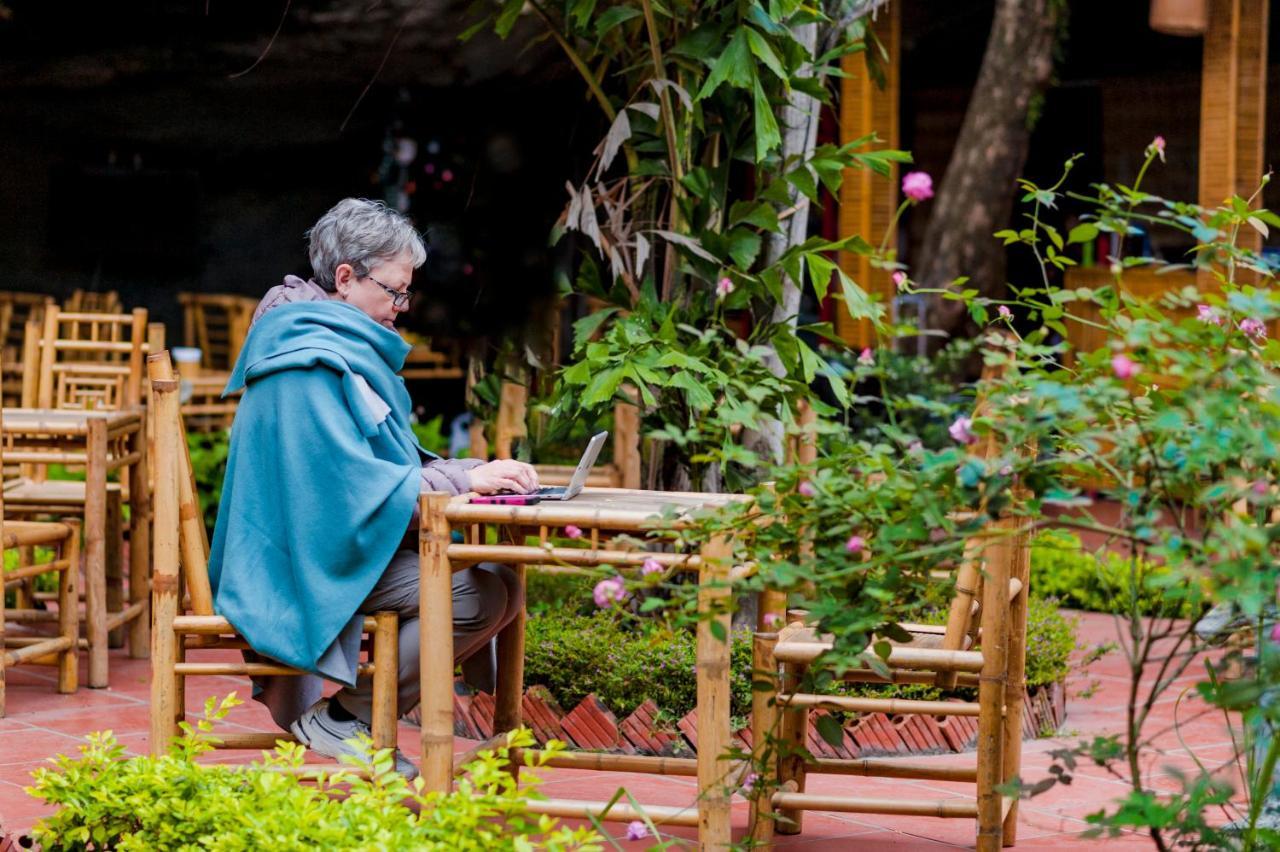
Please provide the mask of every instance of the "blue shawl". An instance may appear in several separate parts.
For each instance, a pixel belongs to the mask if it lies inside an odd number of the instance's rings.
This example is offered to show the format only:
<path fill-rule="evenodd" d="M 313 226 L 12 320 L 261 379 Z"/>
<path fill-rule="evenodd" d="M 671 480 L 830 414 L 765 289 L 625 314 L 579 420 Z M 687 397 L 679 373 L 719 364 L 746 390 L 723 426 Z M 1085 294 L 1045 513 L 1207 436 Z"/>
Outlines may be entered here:
<path fill-rule="evenodd" d="M 410 347 L 401 337 L 345 302 L 297 302 L 273 309 L 254 324 L 233 370 L 226 393 L 246 388 L 235 418 L 209 564 L 215 607 L 260 655 L 353 686 L 361 617 L 356 611 L 386 568 L 411 521 L 420 487 L 420 466 L 424 455 L 409 426 L 410 399 L 398 372 Z M 357 374 L 391 407 L 386 419 L 376 421 L 360 390 Z"/>

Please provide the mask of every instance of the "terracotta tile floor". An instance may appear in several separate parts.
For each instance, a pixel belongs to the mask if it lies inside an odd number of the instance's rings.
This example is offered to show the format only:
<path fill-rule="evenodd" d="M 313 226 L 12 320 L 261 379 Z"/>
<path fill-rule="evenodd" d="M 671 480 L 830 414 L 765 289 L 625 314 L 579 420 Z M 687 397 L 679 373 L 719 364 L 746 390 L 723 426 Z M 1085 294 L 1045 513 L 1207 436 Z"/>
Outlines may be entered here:
<path fill-rule="evenodd" d="M 128 659 L 123 651 L 112 652 L 111 688 L 61 696 L 54 693 L 52 670 L 22 666 L 8 672 L 8 717 L 0 720 L 0 823 L 11 832 L 24 832 L 49 809 L 22 792 L 31 771 L 54 753 L 73 751 L 84 732 L 112 728 L 132 752 L 147 749 L 149 663 Z M 778 848 L 812 849 L 889 850 L 962 848 L 973 846 L 973 821 L 853 814 L 808 813 L 800 836 L 779 837 Z M 1083 818 L 1125 793 L 1125 784 L 1099 769 L 1082 766 L 1071 786 L 1060 786 L 1020 806 L 1018 848 L 1037 849 L 1151 848 L 1149 840 L 1138 835 L 1095 842 L 1078 836 L 1086 827 Z M 1119 651 L 1106 655 L 1084 671 L 1076 669 L 1070 682 L 1067 727 L 1058 737 L 1028 742 L 1024 748 L 1024 779 L 1045 778 L 1051 759 L 1047 753 L 1095 734 L 1112 732 L 1123 722 L 1128 668 Z M 1196 759 L 1230 774 L 1230 734 L 1224 720 L 1185 695 L 1179 703 L 1172 694 L 1155 709 L 1151 731 L 1162 731 L 1155 743 L 1164 752 L 1150 761 L 1151 784 L 1158 789 L 1173 783 L 1167 770 L 1192 767 Z M 556 798 L 604 799 L 623 786 L 640 802 L 661 805 L 693 804 L 696 792 L 692 779 L 626 774 L 603 774 L 574 770 L 545 770 L 543 791 Z M 851 791 L 892 798 L 935 798 L 968 793 L 963 785 L 922 781 L 901 781 L 811 776 L 808 790 L 823 793 Z M 1081 614 L 1081 648 L 1116 640 L 1116 625 L 1109 616 Z M 239 678 L 208 678 L 204 692 L 188 689 L 188 710 L 197 713 L 206 695 L 236 692 L 245 697 L 247 684 Z M 270 721 L 261 706 L 250 703 L 236 709 L 226 723 L 228 730 L 269 729 Z M 402 724 L 401 743 L 411 758 L 419 755 L 417 729 Z M 734 801 L 735 836 L 744 830 L 747 818 L 746 802 Z M 966 755 L 927 758 L 940 763 L 963 761 Z M 459 752 L 474 744 L 459 738 L 455 745 Z M 675 829 L 672 835 L 692 838 L 692 830 Z M 644 848 L 645 843 L 623 843 L 625 848 Z M 1171 729 L 1176 717 L 1180 731 Z"/>

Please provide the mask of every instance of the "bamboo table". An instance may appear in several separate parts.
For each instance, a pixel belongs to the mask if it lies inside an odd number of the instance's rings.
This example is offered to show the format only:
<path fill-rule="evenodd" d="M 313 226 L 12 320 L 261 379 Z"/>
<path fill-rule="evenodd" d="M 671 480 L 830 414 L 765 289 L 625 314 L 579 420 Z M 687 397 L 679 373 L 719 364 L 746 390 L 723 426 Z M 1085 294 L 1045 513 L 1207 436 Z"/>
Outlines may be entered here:
<path fill-rule="evenodd" d="M 680 526 L 679 513 L 743 498 L 733 495 L 655 492 L 591 487 L 572 500 L 519 507 L 468 503 L 469 495 L 425 494 L 421 495 L 420 562 L 422 773 L 428 790 L 449 790 L 453 775 L 453 670 L 451 573 L 485 561 L 510 564 L 523 582 L 526 565 L 551 565 L 640 567 L 646 559 L 655 559 L 667 567 L 695 571 L 699 574 L 697 649 L 698 750 L 696 759 L 569 752 L 549 758 L 546 765 L 601 770 L 697 776 L 699 793 L 696 808 L 645 807 L 643 812 L 657 824 L 698 826 L 701 849 L 727 848 L 730 842 L 730 776 L 735 768 L 728 757 L 730 746 L 729 546 L 723 538 L 711 541 L 697 554 L 656 553 L 609 544 L 607 536 Z M 499 660 L 494 730 L 500 734 L 521 724 L 525 616 L 523 612 L 499 635 Z M 623 801 L 605 810 L 606 802 L 548 800 L 528 802 L 531 812 L 569 818 L 637 819 L 641 814 Z M 582 537 L 563 547 L 550 542 L 570 524 L 582 530 Z M 490 525 L 499 529 L 499 544 L 487 544 Z M 451 541 L 454 528 L 464 533 L 462 544 Z M 527 536 L 537 536 L 538 545 L 526 544 Z M 513 767 L 523 761 L 513 755 Z"/>
<path fill-rule="evenodd" d="M 129 624 L 128 644 L 131 657 L 146 658 L 149 647 L 149 496 L 146 471 L 145 431 L 142 410 L 88 411 L 4 407 L 0 435 L 5 461 L 26 466 L 57 464 L 85 467 L 85 483 L 25 478 L 5 485 L 5 499 L 10 508 L 25 512 L 84 514 L 85 564 L 85 613 L 89 663 L 88 686 L 98 688 L 108 686 L 108 638 L 110 631 Z M 126 502 L 130 506 L 129 603 L 123 602 L 118 575 L 108 578 L 108 547 L 118 547 L 120 517 L 110 518 L 107 479 L 110 472 L 128 467 Z M 113 572 L 119 569 L 118 558 L 111 567 Z"/>

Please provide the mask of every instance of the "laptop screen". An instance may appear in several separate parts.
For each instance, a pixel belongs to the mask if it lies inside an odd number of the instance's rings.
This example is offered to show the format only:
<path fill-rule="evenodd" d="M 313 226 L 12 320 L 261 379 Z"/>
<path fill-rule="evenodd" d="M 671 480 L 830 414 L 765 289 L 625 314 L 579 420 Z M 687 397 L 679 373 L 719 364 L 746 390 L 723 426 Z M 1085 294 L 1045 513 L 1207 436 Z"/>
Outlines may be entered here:
<path fill-rule="evenodd" d="M 597 459 L 608 435 L 608 431 L 603 431 L 593 436 L 583 454 L 565 493 L 566 497 L 575 496 L 584 486 L 590 471 Z"/>

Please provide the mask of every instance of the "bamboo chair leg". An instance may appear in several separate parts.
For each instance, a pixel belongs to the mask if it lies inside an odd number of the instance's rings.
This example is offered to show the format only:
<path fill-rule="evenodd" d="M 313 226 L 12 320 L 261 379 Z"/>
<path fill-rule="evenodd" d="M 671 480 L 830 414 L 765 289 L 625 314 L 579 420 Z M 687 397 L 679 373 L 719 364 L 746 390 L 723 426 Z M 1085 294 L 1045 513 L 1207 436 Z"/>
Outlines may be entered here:
<path fill-rule="evenodd" d="M 753 681 L 751 727 L 755 763 L 759 767 L 754 787 L 749 826 L 749 840 L 753 845 L 768 846 L 772 844 L 775 824 L 771 797 L 778 785 L 778 753 L 776 742 L 779 732 L 779 711 L 777 700 L 780 685 L 774 650 L 777 640 L 777 633 L 758 633 L 753 636 Z M 761 595 L 762 604 L 767 595 Z M 767 688 L 759 688 L 767 683 Z"/>
<path fill-rule="evenodd" d="M 120 491 L 108 491 L 106 507 L 105 548 L 106 557 L 105 568 L 105 598 L 106 612 L 112 614 L 120 612 L 124 607 L 124 576 L 122 562 L 122 525 Z M 110 631 L 108 635 L 108 647 L 114 649 L 123 648 L 125 639 L 125 628 L 121 626 Z"/>
<path fill-rule="evenodd" d="M 374 663 L 371 729 L 374 749 L 396 748 L 398 718 L 397 707 L 399 667 L 398 662 L 399 634 L 399 621 L 397 613 L 382 611 L 374 614 L 376 624 L 371 654 Z"/>
<path fill-rule="evenodd" d="M 182 699 L 176 668 L 180 653 L 179 641 L 173 627 L 180 601 L 179 466 L 178 437 L 169 429 L 158 429 L 154 439 L 156 451 L 155 494 L 155 571 L 151 586 L 153 624 L 151 638 L 151 679 L 150 751 L 155 756 L 166 754 Z M 170 380 L 153 382 L 157 424 L 177 421 L 177 382 Z"/>
<path fill-rule="evenodd" d="M 500 633 L 497 640 L 497 664 L 494 727 L 494 734 L 506 732 L 519 727 L 522 722 L 522 705 L 526 615 L 523 608 Z M 513 565 L 513 569 L 523 594 L 526 582 L 526 569 L 524 565 Z"/>
<path fill-rule="evenodd" d="M 434 492 L 420 496 L 420 571 L 421 725 L 422 746 L 421 769 L 425 792 L 447 792 L 452 788 L 453 732 L 453 655 L 451 569 L 448 553 L 450 530 L 445 514 L 449 498 L 448 493 Z"/>
<path fill-rule="evenodd" d="M 130 508 L 129 601 L 131 605 L 142 602 L 142 609 L 129 625 L 128 642 L 130 659 L 145 659 L 149 652 L 151 615 L 150 610 L 151 536 L 152 511 L 150 496 L 148 441 L 139 433 L 135 438 L 135 446 L 141 455 L 139 461 L 130 467 Z"/>
<path fill-rule="evenodd" d="M 1009 618 L 1008 594 L 1011 558 L 1015 544 L 1010 536 L 1002 536 L 986 545 L 981 619 L 983 664 L 979 684 L 979 732 L 977 744 L 977 852 L 995 852 L 1002 847 L 1002 798 L 996 788 L 1003 783 L 1004 726 L 1005 722 L 1004 704 L 1008 675 Z M 997 533 L 1012 532 L 1011 525 L 1017 523 L 1016 519 L 996 522 Z"/>
<path fill-rule="evenodd" d="M 5 651 L 5 629 L 6 617 L 5 596 L 3 580 L 3 559 L 4 549 L 0 545 L 0 720 L 6 716 L 6 697 L 5 672 L 7 668 L 4 657 Z"/>
<path fill-rule="evenodd" d="M 1030 557 L 1029 534 L 1026 525 L 1022 524 L 1016 537 L 1011 562 L 1011 576 L 1021 582 L 1021 591 L 1011 603 L 1009 625 L 1008 679 L 1005 690 L 1005 716 L 1002 771 L 1005 783 L 1020 775 L 1022 750 L 1022 719 L 1026 692 L 1025 681 L 1027 618 L 1029 600 Z M 1014 799 L 1003 823 L 1002 844 L 1007 847 L 1015 846 L 1017 837 L 1018 801 Z"/>
<path fill-rule="evenodd" d="M 727 783 L 731 767 L 728 752 L 731 746 L 730 715 L 730 590 L 728 586 L 730 547 L 727 539 L 717 536 L 702 548 L 703 563 L 699 573 L 698 609 L 699 613 L 696 642 L 696 667 L 699 744 L 697 752 L 699 828 L 699 848 L 706 850 L 728 849 L 731 842 L 731 801 Z"/>
<path fill-rule="evenodd" d="M 85 512 L 85 564 L 84 568 L 86 621 L 89 652 L 89 668 L 88 685 L 92 688 L 104 688 L 108 686 L 109 668 L 106 617 L 106 534 L 107 530 L 106 473 L 103 463 L 107 456 L 107 439 L 104 421 L 93 420 L 88 424 Z"/>
<path fill-rule="evenodd" d="M 779 788 L 801 793 L 805 792 L 807 750 L 806 743 L 809 724 L 809 709 L 805 707 L 789 707 L 781 711 L 781 731 L 779 739 L 779 765 L 778 782 Z M 778 819 L 775 829 L 780 834 L 800 834 L 803 829 L 803 810 L 783 808 L 777 812 Z M 781 670 L 782 675 L 781 682 L 783 692 L 790 693 L 797 691 L 805 675 L 805 667 L 800 664 L 783 663 Z"/>
<path fill-rule="evenodd" d="M 34 608 L 35 602 L 33 581 L 24 579 L 15 591 L 15 609 L 29 609 Z M 27 545 L 18 547 L 18 557 L 20 565 L 29 565 L 34 563 L 35 555 L 34 547 Z"/>
<path fill-rule="evenodd" d="M 68 525 L 70 531 L 60 550 L 60 554 L 68 563 L 68 567 L 58 573 L 59 635 L 70 640 L 71 646 L 58 654 L 58 691 L 64 695 L 76 692 L 78 681 L 79 601 L 76 581 L 79 572 L 80 524 L 71 521 Z"/>

